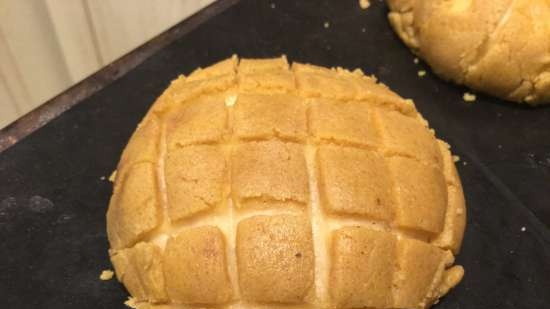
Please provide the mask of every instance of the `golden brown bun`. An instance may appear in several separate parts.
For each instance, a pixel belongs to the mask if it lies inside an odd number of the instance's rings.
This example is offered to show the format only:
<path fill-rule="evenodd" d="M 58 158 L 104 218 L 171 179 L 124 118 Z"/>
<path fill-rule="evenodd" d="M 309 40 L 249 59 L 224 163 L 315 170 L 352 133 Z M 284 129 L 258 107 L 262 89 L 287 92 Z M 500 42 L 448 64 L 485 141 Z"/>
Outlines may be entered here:
<path fill-rule="evenodd" d="M 139 308 L 279 308 L 282 304 L 296 308 L 427 308 L 461 280 L 463 272 L 462 266 L 453 266 L 454 256 L 459 251 L 466 219 L 464 196 L 448 145 L 436 138 L 410 100 L 405 100 L 361 72 L 327 68 L 295 63 L 290 68 L 285 58 L 254 60 L 234 57 L 174 81 L 155 103 L 132 137 L 122 155 L 107 216 L 108 235 L 111 247 L 110 254 L 118 278 L 127 288 Z"/>
<path fill-rule="evenodd" d="M 469 0 L 386 0 L 390 7 L 389 21 L 399 36 L 413 51 L 427 62 L 437 74 L 443 78 L 507 100 L 535 105 L 550 103 L 550 0 L 485 0 L 481 1 Z"/>

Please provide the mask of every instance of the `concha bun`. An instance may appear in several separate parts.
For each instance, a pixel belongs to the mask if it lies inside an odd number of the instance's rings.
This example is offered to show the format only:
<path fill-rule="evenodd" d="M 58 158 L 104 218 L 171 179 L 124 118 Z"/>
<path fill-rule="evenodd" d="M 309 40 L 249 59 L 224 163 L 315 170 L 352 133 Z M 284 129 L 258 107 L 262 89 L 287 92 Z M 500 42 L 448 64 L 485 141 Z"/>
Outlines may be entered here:
<path fill-rule="evenodd" d="M 389 20 L 398 35 L 411 50 L 422 58 L 432 67 L 433 71 L 443 78 L 471 88 L 506 100 L 534 105 L 539 104 L 550 103 L 550 1 L 542 0 L 386 0 L 390 7 Z"/>
<path fill-rule="evenodd" d="M 296 63 L 289 66 L 285 57 L 273 59 L 238 59 L 234 57 L 174 80 L 154 104 L 131 138 L 122 155 L 107 216 L 107 227 L 111 258 L 118 280 L 122 282 L 139 308 L 280 308 L 284 305 L 294 308 L 428 308 L 462 279 L 463 268 L 452 264 L 461 244 L 465 223 L 466 213 L 462 187 L 447 144 L 436 138 L 410 100 L 405 100 L 358 70 L 331 69 Z"/>

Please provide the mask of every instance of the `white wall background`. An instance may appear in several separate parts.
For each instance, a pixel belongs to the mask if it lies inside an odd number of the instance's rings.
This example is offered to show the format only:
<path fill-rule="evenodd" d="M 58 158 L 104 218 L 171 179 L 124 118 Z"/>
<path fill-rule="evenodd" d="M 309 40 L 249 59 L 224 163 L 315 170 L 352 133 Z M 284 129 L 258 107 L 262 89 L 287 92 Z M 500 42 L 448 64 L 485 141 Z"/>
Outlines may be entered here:
<path fill-rule="evenodd" d="M 89 75 L 214 1 L 215 0 L 164 0 L 160 1 L 146 0 L 0 0 L 0 129 L 16 119 Z"/>

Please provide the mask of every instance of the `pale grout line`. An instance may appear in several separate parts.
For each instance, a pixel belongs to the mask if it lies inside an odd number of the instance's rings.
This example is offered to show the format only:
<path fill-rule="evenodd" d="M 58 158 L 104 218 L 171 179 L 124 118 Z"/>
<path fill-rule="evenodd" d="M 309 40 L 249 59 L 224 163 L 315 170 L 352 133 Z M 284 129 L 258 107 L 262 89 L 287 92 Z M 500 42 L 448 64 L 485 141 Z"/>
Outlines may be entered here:
<path fill-rule="evenodd" d="M 365 218 L 358 218 L 340 217 L 336 215 L 325 215 L 324 223 L 326 227 L 326 229 L 332 232 L 342 228 L 351 227 L 360 227 L 375 231 L 386 232 L 394 235 L 399 239 L 403 238 L 419 240 L 427 244 L 434 245 L 430 243 L 430 234 L 426 232 L 409 231 L 405 229 L 394 226 L 387 222 L 377 220 L 373 220 Z"/>
<path fill-rule="evenodd" d="M 317 177 L 317 171 L 315 161 L 316 152 L 315 145 L 308 143 L 305 147 L 305 158 L 308 175 L 310 196 L 309 208 L 310 214 L 314 254 L 314 287 L 315 291 L 314 304 L 322 304 L 327 302 L 328 290 L 327 284 L 329 279 L 329 269 L 330 261 L 328 261 L 329 255 L 327 245 L 327 233 L 324 227 L 324 220 L 322 211 L 320 207 Z"/>
<path fill-rule="evenodd" d="M 233 300 L 240 300 L 240 288 L 238 276 L 237 254 L 236 251 L 236 234 L 237 222 L 235 218 L 232 200 L 230 197 L 227 200 L 228 209 L 230 216 L 230 225 L 229 230 L 227 235 L 228 241 L 226 252 L 228 268 L 228 272 L 233 291 Z"/>
<path fill-rule="evenodd" d="M 303 216 L 308 213 L 304 210 L 295 208 L 283 209 L 275 209 L 263 209 L 241 210 L 237 211 L 235 217 L 238 222 L 251 218 L 258 216 L 275 216 L 279 215 L 298 216 Z"/>
<path fill-rule="evenodd" d="M 167 188 L 165 174 L 165 169 L 167 150 L 167 126 L 165 121 L 161 121 L 161 133 L 160 140 L 158 145 L 159 149 L 159 163 L 158 161 L 160 187 L 161 193 L 161 199 L 163 208 L 166 212 L 166 218 L 168 218 L 167 212 L 168 208 L 168 203 Z"/>
<path fill-rule="evenodd" d="M 197 227 L 209 225 L 220 227 L 225 233 L 230 234 L 225 230 L 229 230 L 227 226 L 232 225 L 236 226 L 241 221 L 256 216 L 293 215 L 305 215 L 306 211 L 285 209 L 262 209 L 246 210 L 230 211 L 229 204 L 225 205 L 221 205 L 213 209 L 206 210 L 205 212 L 200 213 L 193 217 L 176 222 L 172 222 L 169 228 L 165 229 L 146 239 L 139 241 L 142 242 L 154 242 L 161 247 L 163 246 L 162 242 L 169 237 L 176 235 L 187 229 Z M 232 224 L 227 222 L 228 217 L 234 221 Z"/>
<path fill-rule="evenodd" d="M 240 300 L 240 288 L 238 276 L 237 254 L 236 249 L 236 234 L 237 222 L 235 219 L 235 213 L 231 190 L 232 178 L 232 163 L 233 143 L 232 141 L 227 145 L 225 145 L 224 154 L 226 158 L 228 175 L 228 188 L 226 188 L 227 200 L 227 204 L 230 220 L 229 232 L 227 231 L 228 244 L 226 250 L 227 264 L 228 273 L 232 287 L 233 293 L 233 299 L 236 301 Z M 227 113 L 227 128 L 230 133 L 230 138 L 233 139 L 234 137 L 232 132 L 234 120 L 234 110 L 233 105 L 237 99 L 237 95 L 228 94 L 225 101 Z"/>
<path fill-rule="evenodd" d="M 166 123 L 163 118 L 159 118 L 160 128 L 161 132 L 159 137 L 158 146 L 159 151 L 158 155 L 159 159 L 157 163 L 157 179 L 162 211 L 162 220 L 161 224 L 149 240 L 159 246 L 162 251 L 164 251 L 167 238 L 165 234 L 165 231 L 171 228 L 171 224 L 168 213 L 168 200 L 165 173 L 165 165 L 167 152 L 166 147 L 166 136 L 167 132 Z"/>
<path fill-rule="evenodd" d="M 391 233 L 393 228 L 386 222 L 380 221 L 371 220 L 362 218 L 353 218 L 345 217 L 329 216 L 331 215 L 325 217 L 325 225 L 330 231 L 334 231 L 346 227 L 364 227 L 375 231 L 379 231 Z"/>

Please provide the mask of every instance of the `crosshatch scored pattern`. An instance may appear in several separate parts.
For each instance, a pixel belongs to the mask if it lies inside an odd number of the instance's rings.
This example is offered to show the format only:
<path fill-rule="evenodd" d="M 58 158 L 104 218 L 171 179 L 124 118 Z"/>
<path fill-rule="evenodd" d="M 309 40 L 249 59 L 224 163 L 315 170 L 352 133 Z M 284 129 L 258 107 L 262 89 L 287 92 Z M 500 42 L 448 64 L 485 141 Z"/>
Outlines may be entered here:
<path fill-rule="evenodd" d="M 204 69 L 198 69 L 187 77 L 181 76 L 159 97 L 132 137 L 122 155 L 107 216 L 110 255 L 118 278 L 127 288 L 137 305 L 146 308 L 428 308 L 462 279 L 463 268 L 452 264 L 462 241 L 466 213 L 461 185 L 447 144 L 436 138 L 410 100 L 403 99 L 359 70 L 332 69 L 296 63 L 289 65 L 284 57 L 272 59 L 239 59 L 235 56 Z"/>

